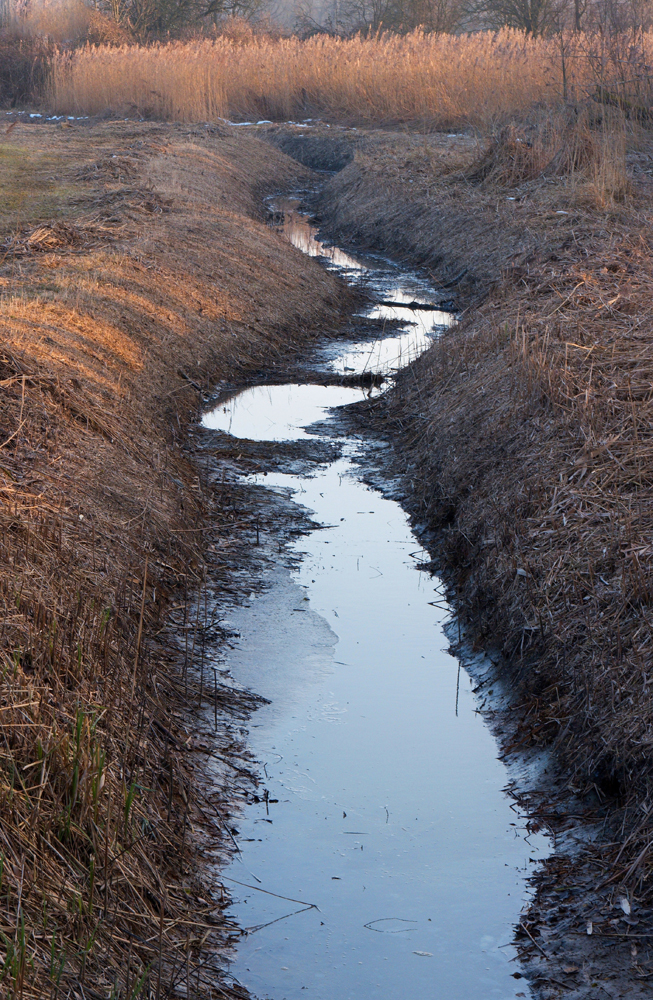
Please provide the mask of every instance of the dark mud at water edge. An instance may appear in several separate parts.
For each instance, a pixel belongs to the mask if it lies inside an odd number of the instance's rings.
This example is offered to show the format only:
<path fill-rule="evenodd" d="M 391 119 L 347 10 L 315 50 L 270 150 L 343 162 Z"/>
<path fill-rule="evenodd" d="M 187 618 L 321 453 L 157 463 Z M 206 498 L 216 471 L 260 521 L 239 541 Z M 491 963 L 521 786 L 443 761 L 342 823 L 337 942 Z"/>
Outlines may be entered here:
<path fill-rule="evenodd" d="M 225 872 L 215 872 L 233 893 L 232 913 L 243 931 L 229 970 L 235 979 L 259 998 L 455 1000 L 498 1000 L 531 995 L 516 960 L 513 933 L 529 896 L 528 880 L 535 864 L 549 853 L 549 840 L 529 827 L 527 817 L 505 787 L 521 780 L 499 760 L 496 741 L 484 721 L 477 682 L 494 671 L 491 656 L 476 654 L 466 670 L 453 654 L 449 639 L 452 617 L 441 582 L 428 571 L 429 559 L 397 501 L 363 482 L 360 457 L 387 444 L 341 433 L 336 409 L 383 391 L 393 374 L 416 357 L 455 320 L 439 307 L 443 297 L 419 275 L 406 273 L 385 260 L 353 256 L 321 243 L 295 201 L 277 199 L 271 208 L 287 239 L 362 289 L 374 303 L 355 319 L 355 339 L 321 345 L 307 365 L 284 384 L 226 388 L 204 420 L 206 449 L 218 456 L 213 475 L 217 484 L 236 479 L 258 513 L 250 517 L 256 567 L 249 598 L 228 608 L 226 623 L 238 637 L 216 671 L 267 699 L 249 721 L 249 743 L 260 766 L 261 784 L 240 817 L 233 860 Z M 500 698 L 499 689 L 483 687 L 483 698 Z"/>

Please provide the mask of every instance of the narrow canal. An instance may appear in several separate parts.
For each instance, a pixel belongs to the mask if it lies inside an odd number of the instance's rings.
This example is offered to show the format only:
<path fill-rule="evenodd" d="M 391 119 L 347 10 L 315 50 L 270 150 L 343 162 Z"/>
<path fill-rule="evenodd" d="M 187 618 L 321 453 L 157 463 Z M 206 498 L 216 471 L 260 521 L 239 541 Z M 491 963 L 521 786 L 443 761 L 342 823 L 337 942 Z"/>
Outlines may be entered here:
<path fill-rule="evenodd" d="M 363 483 L 357 456 L 361 447 L 381 447 L 346 437 L 338 458 L 294 474 L 276 472 L 247 477 L 275 494 L 284 493 L 312 513 L 316 529 L 294 542 L 295 563 L 271 568 L 259 591 L 229 615 L 240 638 L 227 663 L 236 681 L 270 699 L 251 719 L 250 744 L 260 764 L 265 793 L 239 820 L 238 854 L 224 875 L 234 897 L 233 914 L 246 930 L 230 970 L 259 1000 L 499 1000 L 530 995 L 510 941 L 527 897 L 527 878 L 534 861 L 549 853 L 544 836 L 527 834 L 524 817 L 504 790 L 509 777 L 481 715 L 468 677 L 450 650 L 444 627 L 450 616 L 438 579 L 419 568 L 427 558 L 399 505 Z M 273 208 L 286 236 L 303 251 L 318 256 L 352 282 L 362 282 L 377 302 L 366 315 L 388 323 L 377 339 L 324 345 L 318 361 L 324 371 L 348 376 L 365 371 L 388 375 L 417 357 L 453 320 L 437 308 L 438 296 L 426 282 L 383 261 L 354 258 L 336 248 L 324 246 L 295 201 L 278 201 Z M 204 419 L 205 426 L 251 442 L 332 439 L 338 407 L 361 398 L 364 390 L 350 386 L 297 384 L 255 387 L 222 400 Z"/>

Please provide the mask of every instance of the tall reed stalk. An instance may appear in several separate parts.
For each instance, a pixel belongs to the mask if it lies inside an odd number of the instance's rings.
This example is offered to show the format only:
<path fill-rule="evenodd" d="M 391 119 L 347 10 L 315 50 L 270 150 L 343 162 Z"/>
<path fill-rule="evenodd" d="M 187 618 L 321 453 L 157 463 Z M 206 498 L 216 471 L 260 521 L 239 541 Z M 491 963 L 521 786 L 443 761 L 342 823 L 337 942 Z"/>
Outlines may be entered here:
<path fill-rule="evenodd" d="M 487 125 L 537 102 L 551 104 L 589 94 L 599 87 L 611 86 L 623 97 L 623 81 L 640 104 L 649 88 L 640 70 L 649 64 L 653 48 L 653 33 L 642 34 L 626 59 L 619 44 L 606 48 L 605 42 L 581 35 L 560 38 L 534 38 L 512 29 L 495 32 L 482 32 L 469 36 L 433 35 L 418 30 L 404 37 L 387 34 L 345 39 L 322 36 L 309 39 L 253 37 L 245 43 L 226 38 L 152 45 L 92 46 L 59 55 L 54 59 L 49 94 L 50 107 L 57 112 L 96 114 L 108 109 L 173 120 L 252 119 L 284 120 L 320 116 L 351 123 L 414 123 L 438 128 L 467 124 Z"/>

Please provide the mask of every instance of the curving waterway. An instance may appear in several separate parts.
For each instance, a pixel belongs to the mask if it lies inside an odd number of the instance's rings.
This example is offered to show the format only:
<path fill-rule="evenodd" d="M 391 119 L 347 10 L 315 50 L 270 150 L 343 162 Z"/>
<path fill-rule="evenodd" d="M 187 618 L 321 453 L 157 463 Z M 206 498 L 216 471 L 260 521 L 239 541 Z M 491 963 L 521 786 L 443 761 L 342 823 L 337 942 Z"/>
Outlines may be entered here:
<path fill-rule="evenodd" d="M 260 762 L 265 794 L 241 816 L 237 856 L 224 874 L 234 898 L 232 912 L 246 932 L 239 944 L 230 972 L 260 1000 L 498 1000 L 531 995 L 515 960 L 511 936 L 527 897 L 527 878 L 534 862 L 549 853 L 545 837 L 526 833 L 525 819 L 504 789 L 509 777 L 477 706 L 470 679 L 452 654 L 444 628 L 451 616 L 437 578 L 419 568 L 427 558 L 400 505 L 364 484 L 356 458 L 361 442 L 345 438 L 340 458 L 297 475 L 275 473 L 247 478 L 311 511 L 317 528 L 294 543 L 295 568 L 272 567 L 259 592 L 229 615 L 240 639 L 227 664 L 236 681 L 270 699 L 250 720 L 250 744 Z M 381 260 L 358 258 L 322 243 L 295 200 L 276 200 L 276 220 L 288 239 L 353 282 L 362 282 L 378 302 L 365 315 L 389 323 L 375 340 L 325 345 L 318 359 L 324 371 L 346 375 L 367 371 L 389 375 L 415 358 L 453 319 L 437 309 L 438 295 L 424 280 Z M 204 419 L 204 426 L 254 441 L 300 441 L 333 434 L 331 409 L 360 399 L 364 390 L 345 386 L 297 384 L 255 387 L 222 400 Z"/>

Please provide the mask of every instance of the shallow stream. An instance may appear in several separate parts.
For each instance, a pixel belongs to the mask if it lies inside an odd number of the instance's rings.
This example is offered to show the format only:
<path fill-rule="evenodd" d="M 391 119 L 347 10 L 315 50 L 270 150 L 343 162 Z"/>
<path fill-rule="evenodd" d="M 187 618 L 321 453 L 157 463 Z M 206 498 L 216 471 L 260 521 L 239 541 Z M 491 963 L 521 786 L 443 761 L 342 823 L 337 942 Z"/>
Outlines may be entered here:
<path fill-rule="evenodd" d="M 260 763 L 266 791 L 260 803 L 248 807 L 239 824 L 239 853 L 224 874 L 234 897 L 233 914 L 249 933 L 242 939 L 230 972 L 257 997 L 278 1000 L 499 1000 L 530 995 L 510 942 L 526 898 L 531 863 L 549 853 L 544 836 L 527 834 L 524 817 L 503 789 L 509 777 L 478 708 L 470 679 L 450 651 L 444 628 L 451 615 L 438 580 L 419 566 L 428 557 L 413 534 L 401 506 L 364 484 L 356 458 L 360 443 L 351 438 L 338 459 L 299 476 L 276 473 L 248 478 L 272 491 L 290 491 L 297 503 L 313 512 L 316 529 L 295 542 L 296 570 L 280 564 L 229 620 L 241 636 L 227 663 L 235 680 L 270 699 L 251 719 L 250 743 Z M 276 201 L 277 220 L 293 243 L 353 281 L 363 282 L 379 301 L 366 315 L 394 322 L 378 340 L 325 346 L 318 361 L 324 370 L 344 374 L 367 371 L 389 374 L 410 361 L 453 321 L 449 314 L 437 311 L 437 295 L 426 282 L 383 261 L 357 258 L 323 245 L 295 202 Z M 205 426 L 255 441 L 301 440 L 329 434 L 329 410 L 363 397 L 359 388 L 296 384 L 252 387 L 225 400 L 205 417 Z"/>

